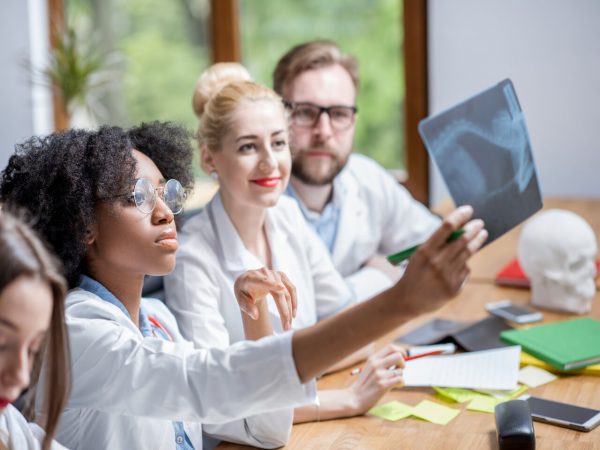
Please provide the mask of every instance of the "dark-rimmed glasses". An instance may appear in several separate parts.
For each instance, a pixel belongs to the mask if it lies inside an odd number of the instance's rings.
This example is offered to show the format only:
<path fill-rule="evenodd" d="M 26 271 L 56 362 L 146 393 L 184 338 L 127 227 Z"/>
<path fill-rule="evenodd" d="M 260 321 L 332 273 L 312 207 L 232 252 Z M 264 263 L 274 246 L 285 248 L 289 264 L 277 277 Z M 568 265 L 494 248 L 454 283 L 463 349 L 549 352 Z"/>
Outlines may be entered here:
<path fill-rule="evenodd" d="M 325 112 L 328 116 L 332 127 L 338 130 L 343 130 L 349 128 L 354 122 L 357 111 L 357 107 L 353 106 L 347 106 L 337 105 L 325 107 L 306 102 L 298 102 L 284 101 L 284 105 L 291 112 L 290 116 L 292 123 L 300 127 L 304 127 L 309 128 L 313 127 L 317 124 L 321 114 Z"/>
<path fill-rule="evenodd" d="M 161 198 L 174 215 L 178 215 L 182 210 L 186 196 L 184 188 L 178 180 L 170 179 L 163 185 L 155 188 L 151 182 L 145 178 L 138 178 L 130 197 L 135 204 L 139 211 L 145 214 L 151 214 L 156 206 L 157 194 Z"/>

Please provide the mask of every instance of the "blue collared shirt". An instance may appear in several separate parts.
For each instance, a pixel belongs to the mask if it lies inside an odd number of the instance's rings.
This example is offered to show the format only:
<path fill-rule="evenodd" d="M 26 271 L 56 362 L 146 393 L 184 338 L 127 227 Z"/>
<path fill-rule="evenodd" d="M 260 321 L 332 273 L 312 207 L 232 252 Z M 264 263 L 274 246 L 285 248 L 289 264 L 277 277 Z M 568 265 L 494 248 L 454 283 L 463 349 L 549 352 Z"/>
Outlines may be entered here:
<path fill-rule="evenodd" d="M 334 198 L 327 203 L 321 213 L 310 211 L 303 203 L 295 191 L 290 183 L 285 191 L 287 195 L 296 200 L 304 217 L 307 222 L 314 230 L 332 254 L 337 234 L 340 216 L 340 207 L 336 203 Z"/>
<path fill-rule="evenodd" d="M 127 317 L 131 319 L 128 311 L 122 303 L 109 291 L 99 282 L 85 275 L 81 275 L 79 283 L 79 287 L 96 295 L 103 300 L 119 308 Z M 159 325 L 156 321 L 157 325 L 153 324 L 142 305 L 140 305 L 139 318 L 139 327 L 140 331 L 144 337 L 154 337 L 166 340 L 172 340 L 164 328 Z M 182 422 L 175 422 L 174 420 L 173 425 L 175 432 L 176 450 L 195 450 L 186 433 Z"/>

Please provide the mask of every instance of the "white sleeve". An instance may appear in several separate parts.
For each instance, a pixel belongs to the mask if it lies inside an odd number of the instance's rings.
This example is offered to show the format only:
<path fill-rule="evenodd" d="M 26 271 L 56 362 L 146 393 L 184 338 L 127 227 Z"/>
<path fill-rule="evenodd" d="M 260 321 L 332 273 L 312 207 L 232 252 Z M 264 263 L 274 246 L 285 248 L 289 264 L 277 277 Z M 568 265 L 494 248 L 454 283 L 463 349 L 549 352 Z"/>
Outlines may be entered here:
<path fill-rule="evenodd" d="M 376 295 L 390 288 L 393 284 L 390 278 L 381 271 L 373 267 L 364 267 L 356 272 L 344 278 L 346 283 L 352 291 L 355 297 L 358 301 L 362 301 L 370 299 Z"/>
<path fill-rule="evenodd" d="M 222 424 L 203 424 L 202 429 L 204 433 L 216 439 L 246 445 L 250 445 L 261 448 L 277 448 L 285 445 L 289 439 L 291 433 L 293 422 L 293 409 L 285 409 L 269 413 L 250 416 L 244 419 Z"/>
<path fill-rule="evenodd" d="M 206 262 L 208 258 L 199 259 L 203 250 L 197 249 L 193 252 L 189 249 L 184 249 L 185 253 L 179 254 L 175 270 L 165 280 L 166 295 L 169 308 L 176 317 L 183 336 L 194 343 L 197 348 L 212 348 L 225 349 L 229 347 L 231 340 L 218 304 L 227 297 L 221 293 L 216 280 L 219 268 Z M 217 439 L 265 448 L 275 448 L 284 445 L 289 438 L 293 423 L 293 408 L 288 408 L 279 411 L 261 414 L 255 414 L 246 418 L 223 424 L 202 425 L 204 432 Z"/>
<path fill-rule="evenodd" d="M 45 432 L 39 425 L 35 423 L 29 422 L 28 425 L 32 434 L 35 438 L 40 444 L 40 449 L 43 441 L 45 437 Z M 51 444 L 51 450 L 69 450 L 57 442 L 57 441 L 53 440 Z"/>
<path fill-rule="evenodd" d="M 401 185 L 385 170 L 381 168 L 381 176 L 377 177 L 381 185 L 382 201 L 381 210 L 382 216 L 382 237 L 378 251 L 384 255 L 397 252 L 413 245 L 419 244 L 428 239 L 431 234 L 442 224 L 440 218 L 434 214 L 422 204 L 413 198 L 406 188 Z"/>
<path fill-rule="evenodd" d="M 379 180 L 380 185 L 378 193 L 381 194 L 381 202 L 379 212 L 381 216 L 381 238 L 377 252 L 383 256 L 395 253 L 411 246 L 424 242 L 437 228 L 442 221 L 423 205 L 414 199 L 406 189 L 402 186 L 386 171 L 381 169 L 381 175 L 373 178 Z M 387 275 L 373 267 L 364 266 L 357 271 L 345 277 L 345 281 L 359 301 L 369 299 L 392 286 L 392 282 Z"/>
<path fill-rule="evenodd" d="M 106 412 L 160 419 L 219 423 L 248 416 L 306 404 L 314 398 L 314 383 L 301 384 L 295 368 L 291 345 L 292 332 L 267 337 L 258 341 L 237 343 L 225 350 L 196 350 L 191 343 L 176 343 L 153 338 L 143 338 L 123 325 L 105 318 L 92 319 L 78 316 L 77 306 L 69 308 L 67 320 L 71 349 L 73 381 L 68 407 L 93 409 Z"/>
<path fill-rule="evenodd" d="M 298 229 L 302 228 L 304 232 L 304 240 L 306 251 L 310 266 L 314 287 L 314 293 L 316 305 L 317 319 L 321 320 L 334 314 L 353 304 L 356 300 L 355 296 L 335 267 L 331 259 L 331 256 L 321 239 L 317 236 L 316 232 L 300 217 L 298 222 Z"/>
<path fill-rule="evenodd" d="M 197 348 L 213 348 L 226 349 L 230 344 L 230 337 L 224 319 L 219 310 L 219 303 L 224 297 L 221 292 L 217 279 L 219 270 L 217 261 L 211 264 L 207 261 L 211 256 L 206 248 L 182 248 L 178 254 L 175 268 L 172 273 L 166 276 L 164 280 L 166 299 L 166 303 L 176 319 L 183 337 L 193 343 Z M 189 246 L 193 245 L 197 241 L 190 241 Z"/>

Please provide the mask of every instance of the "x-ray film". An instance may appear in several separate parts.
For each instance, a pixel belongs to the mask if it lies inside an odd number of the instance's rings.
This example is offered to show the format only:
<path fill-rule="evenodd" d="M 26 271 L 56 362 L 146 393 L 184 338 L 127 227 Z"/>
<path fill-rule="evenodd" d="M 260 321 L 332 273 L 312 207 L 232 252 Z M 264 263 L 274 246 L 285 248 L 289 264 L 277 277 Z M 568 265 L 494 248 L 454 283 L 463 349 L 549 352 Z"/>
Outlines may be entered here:
<path fill-rule="evenodd" d="M 543 206 L 526 124 L 512 82 L 508 79 L 441 113 L 422 120 L 419 125 L 419 131 L 428 151 L 441 173 L 456 205 L 470 204 L 474 207 L 475 216 L 484 220 L 489 233 L 488 244 L 523 221 Z"/>

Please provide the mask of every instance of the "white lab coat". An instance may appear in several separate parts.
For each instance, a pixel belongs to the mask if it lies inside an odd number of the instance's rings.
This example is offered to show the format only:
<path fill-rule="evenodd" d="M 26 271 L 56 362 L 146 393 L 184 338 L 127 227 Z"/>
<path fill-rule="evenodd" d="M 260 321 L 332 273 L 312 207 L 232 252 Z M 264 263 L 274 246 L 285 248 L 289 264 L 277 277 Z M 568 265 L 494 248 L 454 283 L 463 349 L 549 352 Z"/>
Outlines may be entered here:
<path fill-rule="evenodd" d="M 173 317 L 162 302 L 152 299 L 141 299 L 147 314 L 155 317 L 167 330 L 175 342 L 143 336 L 138 328 L 119 308 L 90 292 L 77 288 L 69 292 L 66 299 L 66 320 L 71 350 L 72 384 L 70 396 L 55 439 L 71 449 L 175 449 L 175 436 L 172 421 L 184 421 L 186 432 L 196 450 L 202 449 L 201 421 L 222 422 L 258 413 L 314 402 L 315 392 L 314 383 L 300 384 L 291 352 L 291 332 L 254 342 L 243 342 L 226 350 L 202 350 L 183 340 Z"/>
<path fill-rule="evenodd" d="M 41 449 L 41 444 L 45 436 L 44 430 L 35 423 L 28 423 L 19 411 L 13 405 L 8 405 L 0 416 L 0 440 L 8 450 L 37 450 Z M 56 442 L 52 442 L 51 450 L 66 450 L 64 447 Z"/>
<path fill-rule="evenodd" d="M 174 271 L 165 278 L 166 301 L 177 320 L 183 336 L 202 348 L 224 348 L 245 339 L 240 311 L 233 289 L 236 278 L 246 270 L 259 268 L 265 266 L 246 249 L 224 208 L 218 192 L 201 213 L 186 222 L 179 236 L 180 246 Z M 276 206 L 268 209 L 266 217 L 266 230 L 272 254 L 273 269 L 283 271 L 296 287 L 298 303 L 297 315 L 292 324 L 295 329 L 307 327 L 353 303 L 352 294 L 333 266 L 325 246 L 306 224 L 296 203 L 287 197 L 282 197 Z M 245 418 L 247 419 L 220 426 L 204 425 L 204 432 L 219 439 L 263 447 L 275 447 L 284 445 L 289 436 L 293 421 L 293 408 L 284 411 Z M 269 308 L 275 333 L 281 331 L 280 319 L 273 299 L 269 297 Z"/>
<path fill-rule="evenodd" d="M 385 255 L 399 251 L 426 240 L 441 223 L 440 219 L 420 203 L 383 168 L 370 158 L 359 154 L 352 154 L 345 168 L 333 181 L 333 199 L 341 208 L 337 233 L 331 257 L 335 266 L 342 275 L 359 300 L 367 299 L 392 286 L 391 280 L 379 270 L 363 266 L 371 257 L 377 254 Z"/>

